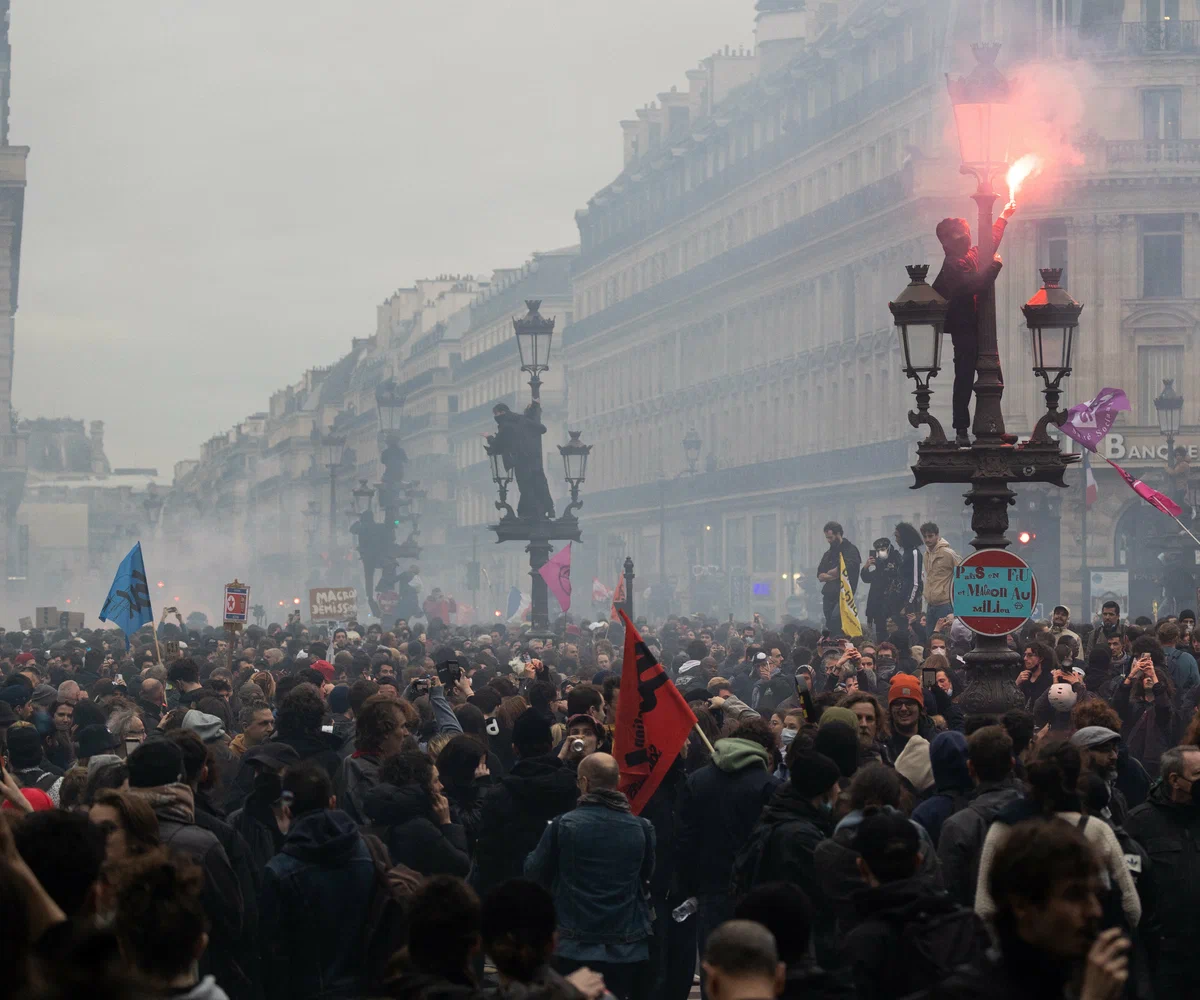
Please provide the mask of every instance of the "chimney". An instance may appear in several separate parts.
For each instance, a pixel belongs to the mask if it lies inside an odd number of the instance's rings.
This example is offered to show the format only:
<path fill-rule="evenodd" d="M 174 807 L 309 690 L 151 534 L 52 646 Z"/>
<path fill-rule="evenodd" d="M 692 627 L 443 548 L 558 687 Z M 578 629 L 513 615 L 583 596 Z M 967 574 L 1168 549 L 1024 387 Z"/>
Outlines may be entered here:
<path fill-rule="evenodd" d="M 808 32 L 806 0 L 758 0 L 756 7 L 756 25 L 755 29 L 756 45 L 759 57 L 759 72 L 764 75 L 771 73 L 783 67 L 804 48 Z"/>
<path fill-rule="evenodd" d="M 110 471 L 104 451 L 104 422 L 99 420 L 90 421 L 91 470 L 94 475 L 105 475 Z"/>

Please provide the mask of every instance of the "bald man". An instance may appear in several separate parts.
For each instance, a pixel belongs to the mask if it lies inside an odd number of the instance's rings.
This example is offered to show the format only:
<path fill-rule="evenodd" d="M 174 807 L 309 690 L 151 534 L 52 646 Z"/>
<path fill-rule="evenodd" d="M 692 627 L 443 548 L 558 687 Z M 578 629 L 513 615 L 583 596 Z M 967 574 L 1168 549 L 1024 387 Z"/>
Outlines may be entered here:
<path fill-rule="evenodd" d="M 580 762 L 576 777 L 580 795 L 575 809 L 552 820 L 524 864 L 524 874 L 554 892 L 560 932 L 553 965 L 563 976 L 585 966 L 601 973 L 608 989 L 621 1000 L 637 995 L 647 995 L 651 974 L 649 958 L 651 915 L 643 890 L 654 870 L 655 831 L 649 821 L 633 815 L 627 797 L 619 790 L 620 772 L 614 756 L 595 752 Z"/>

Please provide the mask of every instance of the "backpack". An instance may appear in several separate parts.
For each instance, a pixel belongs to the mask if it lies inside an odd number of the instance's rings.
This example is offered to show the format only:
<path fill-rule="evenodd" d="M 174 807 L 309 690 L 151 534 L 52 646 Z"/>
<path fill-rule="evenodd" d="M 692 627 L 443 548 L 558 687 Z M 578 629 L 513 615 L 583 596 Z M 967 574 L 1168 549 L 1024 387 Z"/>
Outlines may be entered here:
<path fill-rule="evenodd" d="M 886 923 L 891 933 L 887 952 L 879 982 L 890 984 L 889 994 L 902 997 L 935 986 L 961 966 L 976 963 L 985 955 L 988 946 L 987 933 L 974 911 L 960 906 L 956 907 L 925 922 L 903 921 L 898 914 L 880 914 L 879 919 Z"/>
<path fill-rule="evenodd" d="M 366 986 L 369 991 L 381 988 L 388 975 L 389 966 L 394 955 L 407 945 L 409 905 L 413 896 L 424 880 L 418 872 L 402 864 L 392 865 L 386 846 L 376 835 L 364 831 L 362 836 L 372 860 L 375 871 L 375 884 L 370 900 L 364 925 L 362 968 Z"/>
<path fill-rule="evenodd" d="M 730 879 L 730 895 L 733 900 L 737 900 L 759 883 L 763 860 L 775 829 L 773 824 L 759 823 L 734 856 Z"/>

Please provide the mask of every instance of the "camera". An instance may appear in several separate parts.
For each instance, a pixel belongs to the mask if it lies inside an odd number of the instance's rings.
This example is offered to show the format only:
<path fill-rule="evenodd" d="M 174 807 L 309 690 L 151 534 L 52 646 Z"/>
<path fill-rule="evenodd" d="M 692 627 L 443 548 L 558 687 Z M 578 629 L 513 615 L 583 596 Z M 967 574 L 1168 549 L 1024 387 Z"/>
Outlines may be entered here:
<path fill-rule="evenodd" d="M 438 678 L 445 687 L 450 688 L 460 680 L 463 674 L 462 668 L 457 660 L 447 660 L 438 664 L 436 669 Z"/>
<path fill-rule="evenodd" d="M 577 737 L 570 740 L 570 748 L 573 753 L 583 753 L 585 746 L 584 740 Z"/>

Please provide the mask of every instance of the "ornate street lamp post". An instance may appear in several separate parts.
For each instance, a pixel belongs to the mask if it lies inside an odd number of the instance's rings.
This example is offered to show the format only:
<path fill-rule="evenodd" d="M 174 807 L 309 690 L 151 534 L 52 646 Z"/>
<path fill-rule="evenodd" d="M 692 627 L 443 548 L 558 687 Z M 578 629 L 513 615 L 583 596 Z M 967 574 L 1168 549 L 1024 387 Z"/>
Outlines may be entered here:
<path fill-rule="evenodd" d="M 1179 431 L 1184 400 L 1182 396 L 1174 387 L 1174 379 L 1163 379 L 1163 391 L 1153 400 L 1159 422 L 1160 433 L 1167 438 L 1167 454 L 1168 468 L 1173 470 L 1176 464 L 1175 449 L 1175 437 Z"/>
<path fill-rule="evenodd" d="M 540 421 L 541 374 L 548 370 L 555 320 L 540 316 L 540 300 L 527 300 L 527 314 L 513 322 L 522 371 L 528 373 L 533 405 L 520 417 L 499 406 L 497 434 L 489 436 L 484 449 L 499 496 L 494 507 L 502 513 L 498 522 L 488 527 L 497 534 L 497 542 L 524 541 L 529 558 L 531 585 L 531 636 L 549 636 L 548 589 L 540 571 L 551 555 L 551 542 L 582 540 L 576 512 L 584 505 L 578 494 L 584 481 L 591 446 L 580 442 L 580 432 L 570 432 L 569 443 L 559 446 L 571 499 L 563 514 L 555 519 L 552 509 L 541 510 L 550 504 L 543 466 L 543 451 L 540 442 L 544 429 Z M 522 497 L 518 508 L 528 512 L 519 515 L 509 502 L 508 491 L 515 477 L 520 491 L 529 488 L 531 496 Z"/>
<path fill-rule="evenodd" d="M 965 499 L 972 511 L 973 547 L 978 550 L 1008 548 L 1008 507 L 1016 501 L 1010 483 L 1052 483 L 1065 489 L 1064 472 L 1079 456 L 1064 454 L 1046 432 L 1049 423 L 1060 425 L 1067 417 L 1058 407 L 1061 379 L 1068 375 L 1079 307 L 1050 279 L 1026 306 L 1033 351 L 1033 370 L 1044 379 L 1047 409 L 1027 443 L 1014 446 L 1014 438 L 1005 432 L 1002 410 L 1003 380 L 1000 365 L 993 284 L 978 295 L 978 355 L 975 386 L 974 442 L 968 449 L 947 441 L 943 428 L 929 410 L 931 384 L 941 365 L 941 346 L 947 302 L 925 284 L 926 266 L 909 266 L 910 284 L 890 307 L 898 330 L 906 373 L 916 383 L 917 411 L 908 414 L 913 427 L 928 426 L 929 434 L 918 445 L 914 489 L 934 483 L 969 484 Z M 1008 83 L 995 65 L 998 46 L 973 46 L 978 64 L 968 77 L 948 82 L 959 138 L 963 173 L 975 175 L 977 186 L 973 197 L 979 209 L 977 240 L 980 263 L 992 260 L 992 209 L 997 195 L 992 182 L 1007 168 L 1010 113 Z M 1004 712 L 1022 701 L 1013 684 L 1019 657 L 1007 647 L 1006 637 L 976 634 L 975 647 L 966 657 L 968 682 L 961 699 L 967 714 Z"/>
<path fill-rule="evenodd" d="M 343 436 L 330 432 L 319 438 L 323 463 L 329 471 L 330 479 L 330 497 L 328 521 L 328 533 L 331 558 L 336 536 L 336 489 L 337 471 L 341 464 L 344 453 L 346 442 Z"/>

